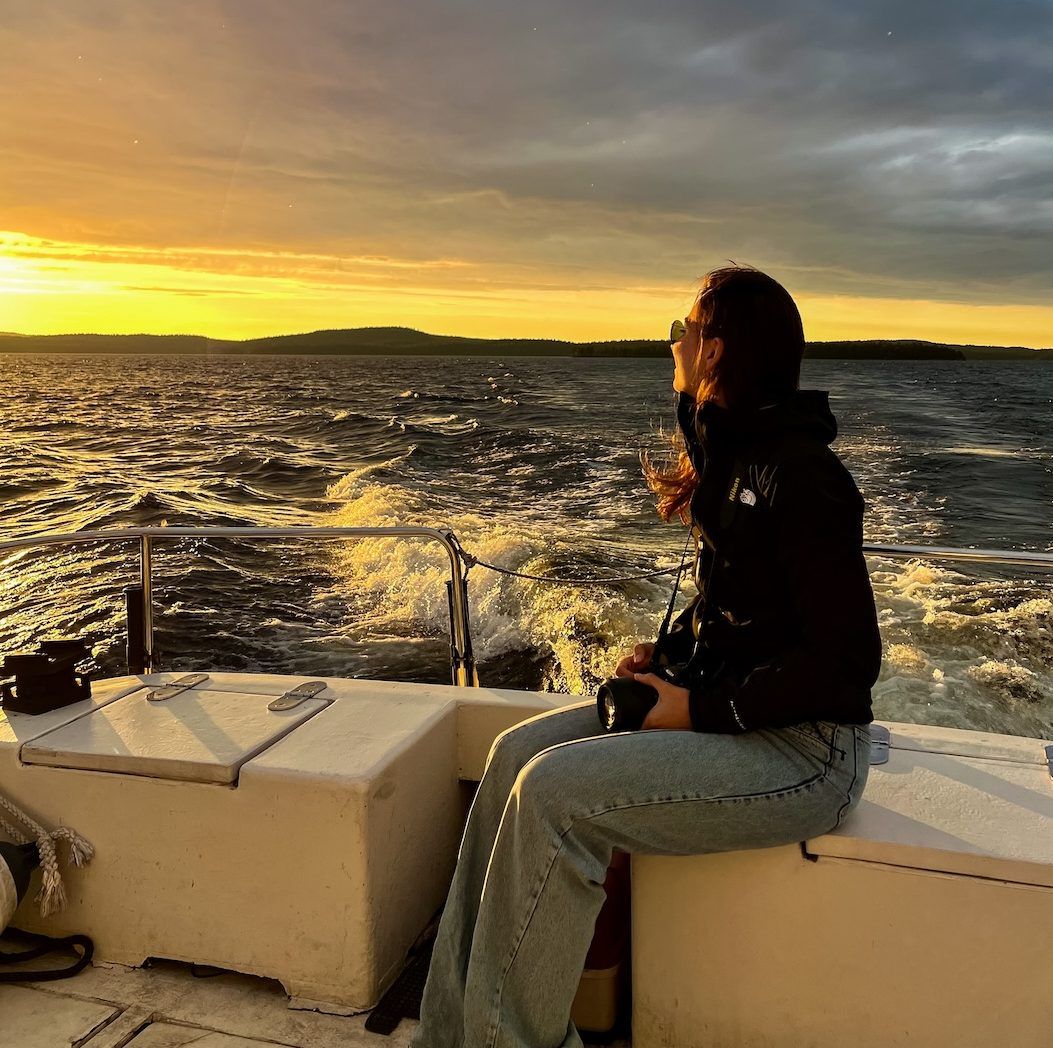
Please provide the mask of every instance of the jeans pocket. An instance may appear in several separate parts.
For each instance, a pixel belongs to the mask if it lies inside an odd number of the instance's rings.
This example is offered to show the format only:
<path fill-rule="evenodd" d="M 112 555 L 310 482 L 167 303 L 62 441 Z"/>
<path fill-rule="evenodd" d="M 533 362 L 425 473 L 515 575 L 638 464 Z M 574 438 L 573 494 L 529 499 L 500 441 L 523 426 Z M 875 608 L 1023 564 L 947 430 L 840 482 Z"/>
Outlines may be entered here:
<path fill-rule="evenodd" d="M 836 722 L 820 721 L 807 721 L 787 726 L 783 730 L 790 732 L 799 737 L 806 738 L 822 746 L 829 748 L 832 744 L 838 726 Z"/>
<path fill-rule="evenodd" d="M 774 730 L 790 745 L 809 760 L 823 764 L 829 764 L 831 752 L 831 736 L 815 729 L 812 722 L 804 722 L 799 724 L 786 726 Z"/>

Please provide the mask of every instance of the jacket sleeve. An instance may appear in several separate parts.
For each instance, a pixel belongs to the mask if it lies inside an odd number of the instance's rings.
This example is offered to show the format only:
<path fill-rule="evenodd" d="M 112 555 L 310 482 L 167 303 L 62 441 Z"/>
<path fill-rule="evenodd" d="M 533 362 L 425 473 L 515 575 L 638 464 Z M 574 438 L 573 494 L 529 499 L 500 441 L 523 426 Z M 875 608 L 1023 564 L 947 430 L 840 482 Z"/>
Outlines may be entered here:
<path fill-rule="evenodd" d="M 778 466 L 768 494 L 777 556 L 791 601 L 792 622 L 786 625 L 792 639 L 778 656 L 741 675 L 726 669 L 690 688 L 689 706 L 692 724 L 695 731 L 731 733 L 827 718 L 819 710 L 829 711 L 833 696 L 869 692 L 880 672 L 881 644 L 873 593 L 862 549 L 862 500 L 849 472 L 836 460 L 820 461 L 785 461 Z"/>

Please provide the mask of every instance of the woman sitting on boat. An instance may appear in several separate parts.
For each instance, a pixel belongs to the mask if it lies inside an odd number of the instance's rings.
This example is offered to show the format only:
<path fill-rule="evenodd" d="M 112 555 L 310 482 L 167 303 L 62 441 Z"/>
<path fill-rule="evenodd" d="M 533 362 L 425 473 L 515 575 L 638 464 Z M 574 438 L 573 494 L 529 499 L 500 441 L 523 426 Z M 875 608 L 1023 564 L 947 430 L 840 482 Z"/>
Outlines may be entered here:
<path fill-rule="evenodd" d="M 678 432 L 675 459 L 662 469 L 643 456 L 644 473 L 663 520 L 690 520 L 700 541 L 694 567 L 698 595 L 656 643 L 639 643 L 614 671 L 653 687 L 658 697 L 639 730 L 605 733 L 594 700 L 535 716 L 496 737 L 470 811 L 434 948 L 413 1048 L 552 1048 L 582 1044 L 569 1016 L 604 893 L 612 852 L 686 855 L 791 844 L 834 830 L 858 802 L 867 779 L 871 690 L 880 670 L 881 646 L 873 594 L 862 550 L 863 500 L 850 474 L 829 446 L 837 431 L 826 391 L 797 389 L 805 340 L 800 315 L 789 293 L 772 278 L 753 269 L 730 266 L 707 274 L 689 316 L 671 326 Z"/>

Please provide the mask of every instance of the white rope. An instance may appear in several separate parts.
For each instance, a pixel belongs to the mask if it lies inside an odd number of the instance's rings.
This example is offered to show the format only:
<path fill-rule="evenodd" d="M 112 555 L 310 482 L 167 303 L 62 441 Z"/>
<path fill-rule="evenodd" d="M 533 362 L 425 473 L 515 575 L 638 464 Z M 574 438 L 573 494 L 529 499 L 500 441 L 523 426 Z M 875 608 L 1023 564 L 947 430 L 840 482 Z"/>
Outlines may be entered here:
<path fill-rule="evenodd" d="M 39 855 L 42 872 L 42 886 L 35 900 L 39 903 L 42 916 L 47 917 L 62 910 L 66 904 L 66 894 L 59 867 L 57 848 L 59 840 L 67 843 L 67 855 L 66 864 L 81 867 L 90 861 L 94 853 L 92 845 L 71 828 L 62 826 L 55 830 L 48 831 L 0 793 L 0 826 L 18 845 L 35 841 Z M 30 830 L 28 834 L 3 816 L 3 810 Z"/>

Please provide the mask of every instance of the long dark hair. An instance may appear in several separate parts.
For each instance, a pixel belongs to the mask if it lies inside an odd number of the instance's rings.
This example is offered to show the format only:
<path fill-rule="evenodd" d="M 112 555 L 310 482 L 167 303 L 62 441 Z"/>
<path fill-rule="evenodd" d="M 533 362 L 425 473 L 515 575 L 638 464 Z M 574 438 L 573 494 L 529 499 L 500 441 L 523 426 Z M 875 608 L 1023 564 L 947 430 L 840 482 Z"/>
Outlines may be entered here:
<path fill-rule="evenodd" d="M 804 345 L 803 325 L 796 304 L 783 286 L 766 274 L 751 267 L 734 265 L 713 270 L 704 277 L 689 317 L 699 324 L 702 338 L 723 338 L 723 352 L 695 395 L 698 406 L 719 395 L 730 410 L 750 410 L 781 400 L 798 388 Z M 655 495 L 658 514 L 667 523 L 676 513 L 685 524 L 690 520 L 690 502 L 698 484 L 698 476 L 688 455 L 679 427 L 670 438 L 672 453 L 667 463 L 655 465 L 645 451 L 640 454 L 645 483 Z"/>

